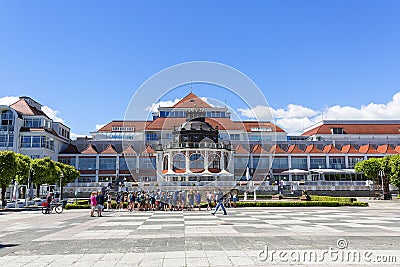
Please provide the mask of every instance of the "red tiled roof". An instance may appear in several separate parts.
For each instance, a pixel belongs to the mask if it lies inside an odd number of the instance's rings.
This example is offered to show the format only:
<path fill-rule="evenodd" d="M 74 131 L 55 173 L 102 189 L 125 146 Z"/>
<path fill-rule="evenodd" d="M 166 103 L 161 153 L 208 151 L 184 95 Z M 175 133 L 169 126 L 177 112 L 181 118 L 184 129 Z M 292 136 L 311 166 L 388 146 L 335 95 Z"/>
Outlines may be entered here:
<path fill-rule="evenodd" d="M 244 121 L 242 122 L 238 122 L 243 124 L 246 131 L 249 132 L 261 132 L 256 130 L 256 128 L 267 129 L 267 128 L 271 128 L 272 132 L 285 132 L 283 129 L 275 125 L 270 122 L 262 121 Z"/>
<path fill-rule="evenodd" d="M 146 130 L 173 130 L 174 128 L 174 126 L 178 127 L 187 120 L 184 118 L 156 118 L 156 119 L 148 123 L 147 127 L 146 125 Z"/>
<path fill-rule="evenodd" d="M 150 145 L 147 145 L 145 149 L 143 150 L 141 154 L 152 154 L 156 153 L 155 150 L 154 151 Z"/>
<path fill-rule="evenodd" d="M 332 144 L 328 145 L 326 145 L 323 150 L 323 153 L 330 154 L 339 154 L 343 152 L 339 150 Z"/>
<path fill-rule="evenodd" d="M 264 150 L 260 144 L 258 144 L 254 146 L 251 152 L 253 154 L 267 154 L 268 152 Z"/>
<path fill-rule="evenodd" d="M 393 149 L 390 145 L 386 144 L 387 145 L 381 145 L 377 147 L 377 151 L 382 154 L 397 154 L 398 152 Z"/>
<path fill-rule="evenodd" d="M 342 146 L 341 151 L 343 152 L 341 153 L 350 154 L 359 154 L 360 152 L 356 149 L 355 149 L 353 145 L 349 144 L 347 145 Z"/>
<path fill-rule="evenodd" d="M 48 118 L 49 118 L 43 111 L 39 110 L 36 108 L 31 106 L 27 103 L 25 99 L 21 98 L 18 101 L 11 105 L 12 108 L 23 115 L 35 115 L 44 116 Z"/>
<path fill-rule="evenodd" d="M 313 144 L 310 145 L 308 145 L 305 150 L 305 153 L 322 153 L 324 152 L 319 149 Z"/>
<path fill-rule="evenodd" d="M 98 152 L 95 146 L 91 144 L 89 144 L 85 149 L 81 151 L 81 154 L 98 154 Z"/>
<path fill-rule="evenodd" d="M 299 148 L 296 144 L 292 144 L 294 145 L 290 145 L 287 151 L 287 153 L 296 154 L 301 154 L 305 153 L 304 151 Z"/>
<path fill-rule="evenodd" d="M 137 154 L 135 150 L 133 149 L 132 145 L 129 144 L 122 152 L 123 155 L 135 155 Z"/>
<path fill-rule="evenodd" d="M 400 145 L 398 145 L 395 147 L 395 151 L 398 153 L 400 153 Z"/>
<path fill-rule="evenodd" d="M 310 136 L 320 134 L 332 134 L 331 128 L 343 128 L 344 134 L 358 134 L 363 135 L 361 134 L 369 135 L 376 134 L 374 135 L 385 134 L 400 134 L 400 124 L 378 124 L 370 123 L 372 124 L 365 123 L 367 124 L 325 124 L 317 126 L 314 128 L 307 131 L 302 134 L 304 136 Z"/>
<path fill-rule="evenodd" d="M 365 144 L 367 145 L 363 145 L 359 147 L 359 152 L 363 154 L 378 154 L 379 152 L 369 144 Z"/>
<path fill-rule="evenodd" d="M 202 108 L 211 108 L 212 106 L 207 103 L 191 92 L 172 107 L 175 108 L 195 108 L 193 107 Z"/>
<path fill-rule="evenodd" d="M 114 147 L 110 144 L 99 154 L 118 154 Z"/>
<path fill-rule="evenodd" d="M 107 124 L 98 130 L 100 132 L 109 132 L 113 131 L 113 127 L 133 127 L 135 128 L 135 132 L 140 132 L 144 130 L 147 125 L 151 123 L 152 122 L 144 121 L 111 121 L 111 122 Z"/>
<path fill-rule="evenodd" d="M 279 145 L 273 145 L 270 150 L 270 153 L 280 154 L 284 154 L 287 152 L 282 149 L 281 148 Z"/>
<path fill-rule="evenodd" d="M 245 149 L 244 149 L 242 145 L 238 145 L 235 149 L 235 153 L 240 154 L 248 154 L 249 152 Z"/>

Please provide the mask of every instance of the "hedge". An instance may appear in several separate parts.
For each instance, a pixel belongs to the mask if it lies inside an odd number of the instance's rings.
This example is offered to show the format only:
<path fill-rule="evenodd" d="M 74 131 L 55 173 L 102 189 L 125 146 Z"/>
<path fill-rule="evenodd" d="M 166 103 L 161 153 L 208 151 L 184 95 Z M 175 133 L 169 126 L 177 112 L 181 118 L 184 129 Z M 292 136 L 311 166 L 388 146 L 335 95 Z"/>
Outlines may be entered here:
<path fill-rule="evenodd" d="M 328 207 L 351 206 L 358 206 L 367 207 L 369 203 L 365 202 L 360 202 L 356 201 L 352 202 L 326 201 L 279 201 L 257 202 L 246 202 L 240 201 L 242 202 L 237 202 L 237 207 L 308 207 L 317 206 Z"/>
<path fill-rule="evenodd" d="M 311 199 L 311 201 L 329 201 L 340 202 L 349 203 L 356 202 L 357 200 L 356 198 L 350 197 L 336 197 L 326 196 L 310 195 Z"/>

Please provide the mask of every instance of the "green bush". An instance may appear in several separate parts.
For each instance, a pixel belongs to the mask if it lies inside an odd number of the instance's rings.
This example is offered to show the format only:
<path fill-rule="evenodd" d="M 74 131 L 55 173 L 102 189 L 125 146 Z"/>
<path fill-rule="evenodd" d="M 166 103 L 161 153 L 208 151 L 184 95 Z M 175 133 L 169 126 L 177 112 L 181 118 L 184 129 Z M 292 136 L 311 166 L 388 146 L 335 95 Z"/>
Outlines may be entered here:
<path fill-rule="evenodd" d="M 368 203 L 364 202 L 356 202 L 358 201 L 350 202 L 328 201 L 279 201 L 257 202 L 245 202 L 241 201 L 243 202 L 237 202 L 237 207 L 304 207 L 319 206 L 328 207 L 351 206 L 364 206 L 362 207 L 368 206 Z"/>
<path fill-rule="evenodd" d="M 311 201 L 329 201 L 340 202 L 349 203 L 356 202 L 357 200 L 356 198 L 350 197 L 337 197 L 325 196 L 311 195 Z"/>
<path fill-rule="evenodd" d="M 71 203 L 67 204 L 65 208 L 66 210 L 73 209 L 90 209 L 90 204 L 79 204 L 79 202 L 77 203 Z"/>

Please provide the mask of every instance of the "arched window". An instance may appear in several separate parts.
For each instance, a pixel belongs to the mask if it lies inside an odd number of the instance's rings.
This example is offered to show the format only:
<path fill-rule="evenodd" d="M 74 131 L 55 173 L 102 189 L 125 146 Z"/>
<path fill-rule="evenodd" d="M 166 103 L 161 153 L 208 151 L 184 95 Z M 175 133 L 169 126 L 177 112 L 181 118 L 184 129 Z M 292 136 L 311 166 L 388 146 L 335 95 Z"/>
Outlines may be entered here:
<path fill-rule="evenodd" d="M 216 169 L 220 169 L 220 157 L 219 155 L 215 153 L 211 153 L 208 158 L 209 168 Z"/>
<path fill-rule="evenodd" d="M 185 155 L 181 154 L 183 153 L 179 153 L 175 155 L 174 154 L 173 161 L 173 168 L 176 169 L 185 169 L 186 159 Z"/>
<path fill-rule="evenodd" d="M 168 170 L 168 164 L 169 164 L 168 160 L 168 156 L 164 156 L 163 165 L 163 170 Z"/>
<path fill-rule="evenodd" d="M 204 158 L 201 154 L 195 153 L 197 154 L 192 154 L 190 157 L 190 169 L 204 169 Z"/>

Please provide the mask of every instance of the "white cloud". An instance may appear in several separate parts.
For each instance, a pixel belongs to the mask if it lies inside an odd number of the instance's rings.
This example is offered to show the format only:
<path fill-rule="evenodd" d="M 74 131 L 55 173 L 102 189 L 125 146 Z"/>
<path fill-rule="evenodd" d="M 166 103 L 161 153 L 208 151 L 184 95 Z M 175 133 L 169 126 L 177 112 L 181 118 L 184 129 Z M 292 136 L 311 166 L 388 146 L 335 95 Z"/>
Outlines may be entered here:
<path fill-rule="evenodd" d="M 146 107 L 146 111 L 157 112 L 159 107 L 171 107 L 180 101 L 182 99 L 176 98 L 175 100 L 171 100 L 161 101 L 157 103 L 154 103 L 150 106 Z"/>
<path fill-rule="evenodd" d="M 75 140 L 79 137 L 86 137 L 87 135 L 78 134 L 71 132 L 70 133 L 70 138 L 73 140 Z"/>
<path fill-rule="evenodd" d="M 65 123 L 64 119 L 63 119 L 58 116 L 59 112 L 59 111 L 53 109 L 47 106 L 42 106 L 42 111 L 50 118 L 55 122 L 60 122 L 64 124 L 66 124 Z"/>
<path fill-rule="evenodd" d="M 6 105 L 8 106 L 18 101 L 19 99 L 19 97 L 13 96 L 4 96 L 6 97 L 1 97 L 0 100 L 0 105 Z"/>
<path fill-rule="evenodd" d="M 106 125 L 108 124 L 106 123 L 104 124 L 96 124 L 96 130 L 99 130 L 100 129 Z"/>
<path fill-rule="evenodd" d="M 371 103 L 360 107 L 344 106 L 337 105 L 329 107 L 319 111 L 306 107 L 300 105 L 290 104 L 284 109 L 280 108 L 276 109 L 264 106 L 258 106 L 252 109 L 238 109 L 240 115 L 245 118 L 256 119 L 268 119 L 268 114 L 272 113 L 278 125 L 288 132 L 289 135 L 301 134 L 305 128 L 321 120 L 322 118 L 332 120 L 385 120 L 400 120 L 400 92 L 394 95 L 389 103 L 381 104 Z"/>

